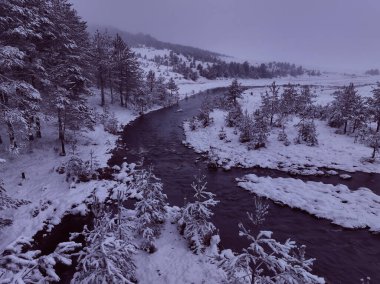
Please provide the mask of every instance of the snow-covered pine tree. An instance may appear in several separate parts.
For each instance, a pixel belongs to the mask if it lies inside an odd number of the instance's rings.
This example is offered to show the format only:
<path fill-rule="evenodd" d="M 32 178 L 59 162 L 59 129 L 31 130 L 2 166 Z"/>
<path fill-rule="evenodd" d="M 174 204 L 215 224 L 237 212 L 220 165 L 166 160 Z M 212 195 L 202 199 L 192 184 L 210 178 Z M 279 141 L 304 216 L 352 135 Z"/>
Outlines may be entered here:
<path fill-rule="evenodd" d="M 288 84 L 284 86 L 283 92 L 282 92 L 280 101 L 281 109 L 282 116 L 287 116 L 293 114 L 297 112 L 298 96 L 299 96 L 297 90 L 293 84 Z"/>
<path fill-rule="evenodd" d="M 313 120 L 311 119 L 301 119 L 299 123 L 295 126 L 298 128 L 298 136 L 296 137 L 294 142 L 300 144 L 304 142 L 306 145 L 311 146 L 317 146 L 318 144 L 317 133 L 315 124 Z"/>
<path fill-rule="evenodd" d="M 95 71 L 95 77 L 98 85 L 100 89 L 101 97 L 101 106 L 105 106 L 105 88 L 108 76 L 110 75 L 111 59 L 111 39 L 106 31 L 101 33 L 98 29 L 94 35 L 92 39 L 91 48 L 90 55 L 91 53 L 91 63 L 94 67 Z"/>
<path fill-rule="evenodd" d="M 353 121 L 355 114 L 356 109 L 362 105 L 362 99 L 358 93 L 353 83 L 348 86 L 346 86 L 339 90 L 334 93 L 334 100 L 332 103 L 332 109 L 331 107 L 332 113 L 329 119 L 329 124 L 334 127 L 339 127 L 343 126 L 343 133 L 346 134 L 348 130 L 348 124 Z"/>
<path fill-rule="evenodd" d="M 160 105 L 166 106 L 166 101 L 169 95 L 167 88 L 167 84 L 164 77 L 163 76 L 159 76 L 156 81 L 154 93 L 154 100 Z"/>
<path fill-rule="evenodd" d="M 263 113 L 259 110 L 254 111 L 253 119 L 253 123 L 251 129 L 251 138 L 248 144 L 248 149 L 253 149 L 255 150 L 260 148 L 265 147 L 268 140 L 269 132 L 269 128 L 267 120 Z"/>
<path fill-rule="evenodd" d="M 178 222 L 181 234 L 183 233 L 189 244 L 193 252 L 197 254 L 201 253 L 209 244 L 212 236 L 216 229 L 213 223 L 209 221 L 213 214 L 211 209 L 220 202 L 214 199 L 215 195 L 212 193 L 206 191 L 207 187 L 207 183 L 205 180 L 205 176 L 196 176 L 194 181 L 191 186 L 195 193 L 194 196 L 195 200 L 184 205 L 181 211 L 181 214 Z"/>
<path fill-rule="evenodd" d="M 228 109 L 228 112 L 226 118 L 226 123 L 227 127 L 237 127 L 239 126 L 243 117 L 243 113 L 241 108 L 239 104 L 235 105 Z"/>
<path fill-rule="evenodd" d="M 154 252 L 156 249 L 154 242 L 156 238 L 160 233 L 161 225 L 165 220 L 166 211 L 165 207 L 167 204 L 167 197 L 163 192 L 163 186 L 160 180 L 153 173 L 151 168 L 147 170 L 142 170 L 135 172 L 134 179 L 130 186 L 135 187 L 139 187 L 137 191 L 141 192 L 142 198 L 141 200 L 135 203 L 137 231 L 143 238 L 142 248 L 149 252 Z"/>
<path fill-rule="evenodd" d="M 264 92 L 266 93 L 261 96 L 261 106 L 260 108 L 263 114 L 268 118 L 270 126 L 274 125 L 273 124 L 275 115 L 279 113 L 280 107 L 279 93 L 280 87 L 275 84 L 277 83 L 273 82 L 270 86 L 268 86 L 266 91 Z"/>
<path fill-rule="evenodd" d="M 372 91 L 373 95 L 372 97 L 368 99 L 367 104 L 369 109 L 369 113 L 372 117 L 372 120 L 377 124 L 376 128 L 376 132 L 379 132 L 380 130 L 380 83 L 378 83 L 376 89 L 375 87 Z"/>
<path fill-rule="evenodd" d="M 119 93 L 120 99 L 120 104 L 127 107 L 131 97 L 136 90 L 138 90 L 141 85 L 142 79 L 142 73 L 136 56 L 129 47 L 120 36 L 121 35 L 117 34 L 112 43 L 113 47 L 112 52 L 113 65 L 112 69 L 113 77 L 116 86 Z"/>
<path fill-rule="evenodd" d="M 48 98 L 50 111 L 54 111 L 57 118 L 58 130 L 58 134 L 61 144 L 61 154 L 65 155 L 66 130 L 70 129 L 75 130 L 79 130 L 85 127 L 91 128 L 94 121 L 92 111 L 86 106 L 85 99 L 85 95 L 89 93 L 87 87 L 89 80 L 89 49 L 90 45 L 85 23 L 80 18 L 67 0 L 52 1 L 49 10 L 49 15 L 50 19 L 54 24 L 54 29 L 52 43 L 50 47 L 47 51 L 49 55 L 47 71 L 49 72 L 49 77 L 51 84 Z"/>
<path fill-rule="evenodd" d="M 179 89 L 175 82 L 173 78 L 170 78 L 168 83 L 167 84 L 167 88 L 169 91 L 170 97 L 168 101 L 168 105 L 172 105 L 173 104 L 178 103 L 179 99 L 179 92 L 178 94 Z"/>
<path fill-rule="evenodd" d="M 48 283 L 59 282 L 60 278 L 55 271 L 55 266 L 58 264 L 62 264 L 70 266 L 72 263 L 71 256 L 82 245 L 74 242 L 66 242 L 58 244 L 58 245 L 54 252 L 48 255 L 40 255 L 40 251 L 30 249 L 32 245 L 32 239 L 21 237 L 5 248 L 2 256 L 0 256 L 0 283 L 15 283 L 19 284 L 34 283 Z"/>
<path fill-rule="evenodd" d="M 239 140 L 241 143 L 245 143 L 251 141 L 253 136 L 253 125 L 254 123 L 251 115 L 249 115 L 247 110 L 245 110 L 245 112 L 242 117 L 240 121 L 239 126 L 240 133 Z"/>
<path fill-rule="evenodd" d="M 124 283 L 129 284 L 135 282 L 135 264 L 133 263 L 132 256 L 135 252 L 135 248 L 130 242 L 128 236 L 118 237 L 120 225 L 110 212 L 105 212 L 100 206 L 99 210 L 94 213 L 96 217 L 93 230 L 90 230 L 86 225 L 82 233 L 72 235 L 75 237 L 79 235 L 83 235 L 85 240 L 86 246 L 79 254 L 77 270 L 73 277 L 71 283 L 82 283 L 86 284 L 101 283 Z M 97 206 L 95 202 L 95 207 Z"/>
<path fill-rule="evenodd" d="M 202 102 L 201 106 L 198 113 L 197 118 L 203 127 L 205 127 L 210 126 L 213 122 L 213 120 L 211 116 L 210 118 L 210 113 L 212 109 L 212 99 L 211 101 L 209 97 L 206 97 Z"/>
<path fill-rule="evenodd" d="M 149 70 L 148 75 L 147 73 L 147 77 L 146 79 L 148 88 L 150 93 L 154 93 L 153 92 L 156 86 L 156 76 L 154 71 L 153 70 Z"/>
<path fill-rule="evenodd" d="M 305 255 L 305 246 L 298 247 L 295 242 L 288 239 L 283 244 L 272 238 L 272 232 L 268 231 L 261 231 L 255 236 L 251 229 L 247 229 L 242 223 L 239 223 L 239 236 L 244 237 L 251 243 L 248 248 L 244 249 L 242 253 L 237 255 L 233 254 L 230 250 L 224 251 L 220 254 L 219 266 L 224 269 L 231 283 L 255 283 L 259 284 L 290 283 L 321 284 L 325 283 L 324 279 L 312 274 L 312 266 L 315 259 L 307 259 Z M 247 214 L 250 222 L 252 223 L 253 227 L 257 226 L 257 218 L 254 217 L 255 214 Z"/>
<path fill-rule="evenodd" d="M 313 106 L 316 95 L 311 89 L 308 85 L 303 85 L 301 88 L 300 92 L 296 98 L 295 105 L 295 109 L 297 114 L 298 114 L 302 117 L 314 118 L 315 114 L 314 113 Z"/>
<path fill-rule="evenodd" d="M 45 15 L 45 10 L 47 5 L 46 1 L 32 1 L 12 0 L 10 1 L 3 1 L 0 6 L 0 115 L 0 125 L 6 128 L 9 138 L 9 148 L 13 151 L 18 151 L 19 147 L 18 139 L 25 139 L 33 140 L 34 136 L 33 131 L 35 128 L 37 137 L 41 137 L 40 120 L 40 115 L 41 95 L 39 90 L 46 85 L 48 75 L 44 66 L 44 50 L 51 36 L 51 32 L 53 24 Z"/>
<path fill-rule="evenodd" d="M 240 98 L 243 92 L 243 88 L 242 87 L 239 83 L 237 79 L 234 79 L 229 87 L 227 92 L 225 95 L 226 105 L 229 106 L 236 106 L 237 104 L 237 99 Z"/>

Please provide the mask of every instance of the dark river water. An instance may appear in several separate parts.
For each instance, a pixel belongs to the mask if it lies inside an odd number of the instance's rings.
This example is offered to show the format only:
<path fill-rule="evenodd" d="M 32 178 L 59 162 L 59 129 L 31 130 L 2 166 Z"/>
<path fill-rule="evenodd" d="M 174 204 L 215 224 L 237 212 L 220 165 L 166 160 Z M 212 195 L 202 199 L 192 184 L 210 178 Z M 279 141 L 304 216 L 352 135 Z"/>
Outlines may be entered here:
<path fill-rule="evenodd" d="M 200 155 L 185 147 L 181 142 L 185 139 L 182 127 L 183 121 L 197 114 L 199 108 L 202 101 L 202 96 L 197 95 L 173 107 L 153 112 L 142 117 L 125 127 L 123 135 L 119 142 L 118 148 L 114 150 L 110 165 L 120 164 L 124 161 L 137 162 L 144 156 L 144 166 L 153 165 L 155 174 L 162 179 L 170 204 L 182 206 L 184 202 L 184 197 L 192 195 L 190 184 L 195 176 L 199 171 L 206 176 L 208 184 L 208 190 L 216 194 L 216 199 L 220 200 L 214 211 L 213 221 L 219 231 L 222 242 L 222 248 L 230 248 L 235 251 L 239 251 L 248 244 L 238 236 L 238 222 L 247 220 L 245 211 L 253 211 L 253 195 L 237 187 L 235 179 L 249 173 L 254 173 L 261 176 L 281 177 L 290 177 L 285 173 L 273 170 L 257 169 L 233 169 L 227 172 L 221 169 L 215 170 L 209 170 L 204 162 L 199 161 Z M 314 273 L 324 277 L 330 283 L 360 283 L 360 279 L 366 276 L 370 276 L 373 283 L 380 283 L 380 235 L 375 235 L 364 229 L 360 230 L 348 230 L 332 224 L 326 220 L 316 218 L 300 210 L 296 210 L 269 202 L 270 206 L 270 213 L 265 222 L 260 229 L 273 231 L 276 239 L 283 241 L 288 238 L 294 240 L 299 244 L 306 244 L 308 256 L 317 259 L 313 267 Z M 302 179 L 320 181 L 333 184 L 342 183 L 353 189 L 363 186 L 368 187 L 380 194 L 380 175 L 358 173 L 353 175 L 352 180 L 344 181 L 336 177 L 302 177 Z M 213 97 L 218 92 L 210 92 Z"/>

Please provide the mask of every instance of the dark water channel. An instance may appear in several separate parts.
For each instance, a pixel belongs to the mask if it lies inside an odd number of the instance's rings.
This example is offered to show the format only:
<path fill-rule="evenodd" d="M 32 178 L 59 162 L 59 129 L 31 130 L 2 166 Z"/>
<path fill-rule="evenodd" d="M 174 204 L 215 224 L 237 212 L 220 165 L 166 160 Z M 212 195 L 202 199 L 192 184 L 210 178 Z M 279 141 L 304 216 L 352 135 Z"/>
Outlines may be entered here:
<path fill-rule="evenodd" d="M 254 173 L 260 176 L 289 177 L 289 175 L 280 171 L 260 169 L 233 169 L 227 172 L 221 169 L 215 170 L 209 170 L 204 162 L 199 161 L 200 155 L 182 145 L 184 138 L 182 122 L 196 114 L 202 101 L 202 96 L 198 95 L 182 102 L 177 106 L 161 110 L 145 115 L 126 127 L 112 158 L 110 165 L 121 164 L 125 159 L 129 162 L 137 162 L 144 156 L 144 166 L 153 165 L 155 174 L 163 180 L 165 191 L 172 205 L 183 205 L 185 197 L 191 194 L 190 186 L 194 176 L 200 171 L 207 176 L 208 190 L 216 194 L 220 202 L 214 210 L 215 214 L 213 221 L 219 231 L 222 241 L 222 247 L 239 251 L 248 244 L 238 236 L 238 221 L 246 221 L 246 211 L 250 211 L 253 207 L 253 195 L 241 189 L 236 186 L 235 178 L 248 173 Z M 273 231 L 276 239 L 283 240 L 290 238 L 301 244 L 306 244 L 308 256 L 317 258 L 313 271 L 317 274 L 324 277 L 330 283 L 360 283 L 360 278 L 367 276 L 372 278 L 372 283 L 380 283 L 380 235 L 375 235 L 364 229 L 360 230 L 348 230 L 332 224 L 326 220 L 316 218 L 300 210 L 296 210 L 270 202 L 270 213 L 261 229 Z M 336 177 L 301 177 L 305 180 L 311 180 L 334 184 L 343 183 L 353 189 L 365 186 L 380 194 L 380 175 L 361 173 L 356 173 L 350 181 L 344 181 Z M 212 97 L 218 92 L 209 92 Z"/>

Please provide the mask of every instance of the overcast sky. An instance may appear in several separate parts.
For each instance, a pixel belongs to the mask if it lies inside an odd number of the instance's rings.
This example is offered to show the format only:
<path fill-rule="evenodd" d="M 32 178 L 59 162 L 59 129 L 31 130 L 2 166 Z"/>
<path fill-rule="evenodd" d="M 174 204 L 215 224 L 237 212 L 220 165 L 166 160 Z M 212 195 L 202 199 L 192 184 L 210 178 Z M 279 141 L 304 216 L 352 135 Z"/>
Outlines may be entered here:
<path fill-rule="evenodd" d="M 380 68 L 380 0 L 71 0 L 81 16 L 91 24 L 99 24 L 110 25 L 126 31 L 148 33 L 161 40 L 204 48 L 241 58 L 262 61 L 275 60 L 289 61 L 311 67 L 324 67 L 330 69 L 353 71 L 371 68 Z"/>

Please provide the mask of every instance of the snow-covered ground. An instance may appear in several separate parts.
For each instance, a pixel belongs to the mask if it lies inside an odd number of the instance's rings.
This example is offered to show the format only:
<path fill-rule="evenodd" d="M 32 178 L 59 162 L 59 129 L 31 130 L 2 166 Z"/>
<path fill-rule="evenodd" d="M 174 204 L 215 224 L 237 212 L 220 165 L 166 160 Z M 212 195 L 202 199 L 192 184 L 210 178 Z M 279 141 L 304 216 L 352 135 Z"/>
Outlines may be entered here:
<path fill-rule="evenodd" d="M 212 253 L 210 248 L 202 255 L 196 255 L 190 251 L 186 242 L 183 237 L 179 235 L 176 225 L 172 222 L 170 215 L 164 226 L 160 236 L 155 243 L 158 249 L 155 253 L 151 254 L 141 252 L 135 256 L 135 263 L 137 267 L 136 276 L 140 284 L 161 283 L 174 284 L 181 283 L 225 283 L 226 276 L 224 271 L 211 262 Z M 172 208 L 171 210 L 176 210 Z"/>
<path fill-rule="evenodd" d="M 298 179 L 286 178 L 259 177 L 253 174 L 249 174 L 238 180 L 238 185 L 244 189 L 254 193 L 259 196 L 268 198 L 276 202 L 279 202 L 293 208 L 298 208 L 320 218 L 331 220 L 335 224 L 339 225 L 346 228 L 369 228 L 369 230 L 376 232 L 380 232 L 380 197 L 367 188 L 362 188 L 352 191 L 346 186 L 341 184 L 337 185 L 325 184 L 321 182 L 303 181 Z"/>
<path fill-rule="evenodd" d="M 289 172 L 306 174 L 322 174 L 324 173 L 317 169 L 323 167 L 348 171 L 352 172 L 359 171 L 380 173 L 380 163 L 373 163 L 363 162 L 362 159 L 371 155 L 371 149 L 360 143 L 354 143 L 354 138 L 347 136 L 336 134 L 334 129 L 326 126 L 326 122 L 320 121 L 316 121 L 319 145 L 318 146 L 310 147 L 304 144 L 294 144 L 293 141 L 297 136 L 296 119 L 289 123 L 286 130 L 288 137 L 292 144 L 288 146 L 277 140 L 279 129 L 273 129 L 268 139 L 269 141 L 267 147 L 256 150 L 248 150 L 246 144 L 239 143 L 239 133 L 235 134 L 233 128 L 229 128 L 225 126 L 225 120 L 226 112 L 218 109 L 216 109 L 209 115 L 214 119 L 214 123 L 210 126 L 205 128 L 200 128 L 194 131 L 190 130 L 188 121 L 184 124 L 184 128 L 186 136 L 186 143 L 200 153 L 210 152 L 211 147 L 219 165 L 227 169 L 235 166 L 246 167 L 246 168 L 258 166 L 264 168 L 276 169 Z M 223 126 L 227 136 L 224 140 L 219 140 L 219 132 Z"/>

